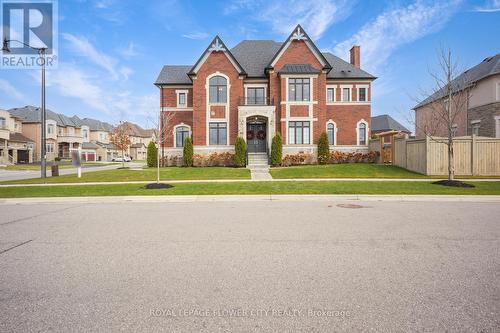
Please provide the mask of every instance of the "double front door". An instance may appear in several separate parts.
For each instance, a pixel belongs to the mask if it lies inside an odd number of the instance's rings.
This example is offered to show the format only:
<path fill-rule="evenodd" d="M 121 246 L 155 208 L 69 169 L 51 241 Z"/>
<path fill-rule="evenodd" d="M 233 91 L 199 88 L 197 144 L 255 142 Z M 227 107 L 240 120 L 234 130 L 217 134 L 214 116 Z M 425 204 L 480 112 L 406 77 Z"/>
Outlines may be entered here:
<path fill-rule="evenodd" d="M 253 123 L 255 124 L 249 123 L 251 124 L 247 124 L 247 148 L 249 153 L 258 153 L 267 151 L 266 146 L 267 135 L 266 124 L 264 123 Z"/>

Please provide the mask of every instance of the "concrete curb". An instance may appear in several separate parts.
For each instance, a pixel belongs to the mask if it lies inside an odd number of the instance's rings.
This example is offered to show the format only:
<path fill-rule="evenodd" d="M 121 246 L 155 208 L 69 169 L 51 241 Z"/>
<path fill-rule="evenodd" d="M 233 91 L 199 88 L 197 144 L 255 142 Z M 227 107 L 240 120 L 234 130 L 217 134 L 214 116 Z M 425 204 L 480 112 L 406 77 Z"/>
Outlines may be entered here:
<path fill-rule="evenodd" d="M 228 179 L 206 180 L 161 180 L 162 183 L 176 184 L 181 183 L 225 183 L 248 182 L 262 181 L 265 182 L 311 182 L 346 181 L 384 182 L 432 182 L 444 179 L 405 179 L 383 178 L 304 178 L 302 179 L 261 179 L 257 180 L 247 179 Z M 64 183 L 42 184 L 0 184 L 0 188 L 15 187 L 34 187 L 57 186 L 80 186 L 103 185 L 114 185 L 137 184 L 143 184 L 154 183 L 155 179 L 150 181 L 138 181 L 116 182 L 96 182 L 74 183 Z M 460 179 L 461 181 L 468 182 L 500 182 L 500 179 Z"/>
<path fill-rule="evenodd" d="M 281 202 L 292 201 L 365 201 L 400 202 L 471 202 L 500 203 L 500 196 L 494 195 L 465 195 L 461 196 L 457 195 L 188 195 L 170 196 L 167 195 L 163 196 L 112 196 L 90 197 L 63 197 L 41 198 L 22 198 L 0 199 L 0 205 L 33 204 L 76 203 L 90 203 L 94 204 L 142 202 L 147 203 L 159 202 L 168 203 L 218 202 L 252 202 L 275 201 Z"/>

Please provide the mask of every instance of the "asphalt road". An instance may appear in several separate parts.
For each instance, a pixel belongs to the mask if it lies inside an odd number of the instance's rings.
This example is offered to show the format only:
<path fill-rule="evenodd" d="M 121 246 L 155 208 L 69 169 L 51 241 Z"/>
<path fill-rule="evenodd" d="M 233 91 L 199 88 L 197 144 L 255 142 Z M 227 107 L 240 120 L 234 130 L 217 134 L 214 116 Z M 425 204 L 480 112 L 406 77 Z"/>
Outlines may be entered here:
<path fill-rule="evenodd" d="M 467 331 L 498 332 L 500 328 L 500 205 L 496 203 L 438 202 L 357 202 L 362 208 L 338 207 L 347 202 L 269 202 L 130 203 L 0 204 L 0 332 L 77 331 L 81 332 L 102 331 L 228 332 L 275 331 L 287 332 L 380 331 Z"/>
<path fill-rule="evenodd" d="M 6 170 L 0 168 L 0 181 L 22 180 L 23 179 L 40 178 L 40 171 L 24 170 Z M 89 172 L 117 169 L 123 165 L 120 163 L 116 163 L 112 165 L 99 166 L 83 167 L 82 169 L 82 173 Z M 59 175 L 74 174 L 78 173 L 76 168 L 62 168 L 59 171 Z M 144 166 L 144 163 L 128 162 L 130 163 L 126 163 L 126 167 L 136 168 L 140 168 Z M 47 171 L 47 177 L 51 177 L 51 172 L 50 167 Z"/>

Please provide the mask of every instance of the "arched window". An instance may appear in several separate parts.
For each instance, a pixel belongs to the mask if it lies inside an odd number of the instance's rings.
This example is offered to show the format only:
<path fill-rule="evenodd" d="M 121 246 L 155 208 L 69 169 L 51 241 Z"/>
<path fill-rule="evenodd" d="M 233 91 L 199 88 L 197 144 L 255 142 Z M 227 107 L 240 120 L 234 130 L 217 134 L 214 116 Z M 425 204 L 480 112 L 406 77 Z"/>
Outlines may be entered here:
<path fill-rule="evenodd" d="M 175 131 L 176 143 L 176 147 L 184 147 L 184 145 L 185 139 L 189 137 L 190 135 L 189 127 L 185 126 L 178 126 Z"/>
<path fill-rule="evenodd" d="M 6 127 L 6 118 L 2 117 L 0 117 L 0 127 L 1 129 L 5 129 Z"/>
<path fill-rule="evenodd" d="M 221 76 L 214 76 L 209 79 L 209 99 L 210 103 L 226 103 L 227 101 L 227 79 Z"/>
<path fill-rule="evenodd" d="M 367 137 L 366 124 L 364 123 L 360 123 L 358 126 L 358 144 L 361 145 L 365 145 L 367 144 L 367 140 L 366 135 Z"/>
<path fill-rule="evenodd" d="M 335 145 L 335 125 L 332 123 L 328 123 L 327 126 L 327 131 L 328 141 L 330 145 Z"/>

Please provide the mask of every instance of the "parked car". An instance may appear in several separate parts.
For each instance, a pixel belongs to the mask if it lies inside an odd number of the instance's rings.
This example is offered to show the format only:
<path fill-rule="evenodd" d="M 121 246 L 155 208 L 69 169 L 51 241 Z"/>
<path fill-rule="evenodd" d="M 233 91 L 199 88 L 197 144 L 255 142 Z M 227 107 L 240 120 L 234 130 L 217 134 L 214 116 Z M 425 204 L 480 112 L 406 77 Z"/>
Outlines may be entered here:
<path fill-rule="evenodd" d="M 132 160 L 129 156 L 125 156 L 123 157 L 116 157 L 111 160 L 114 162 L 131 162 Z"/>

